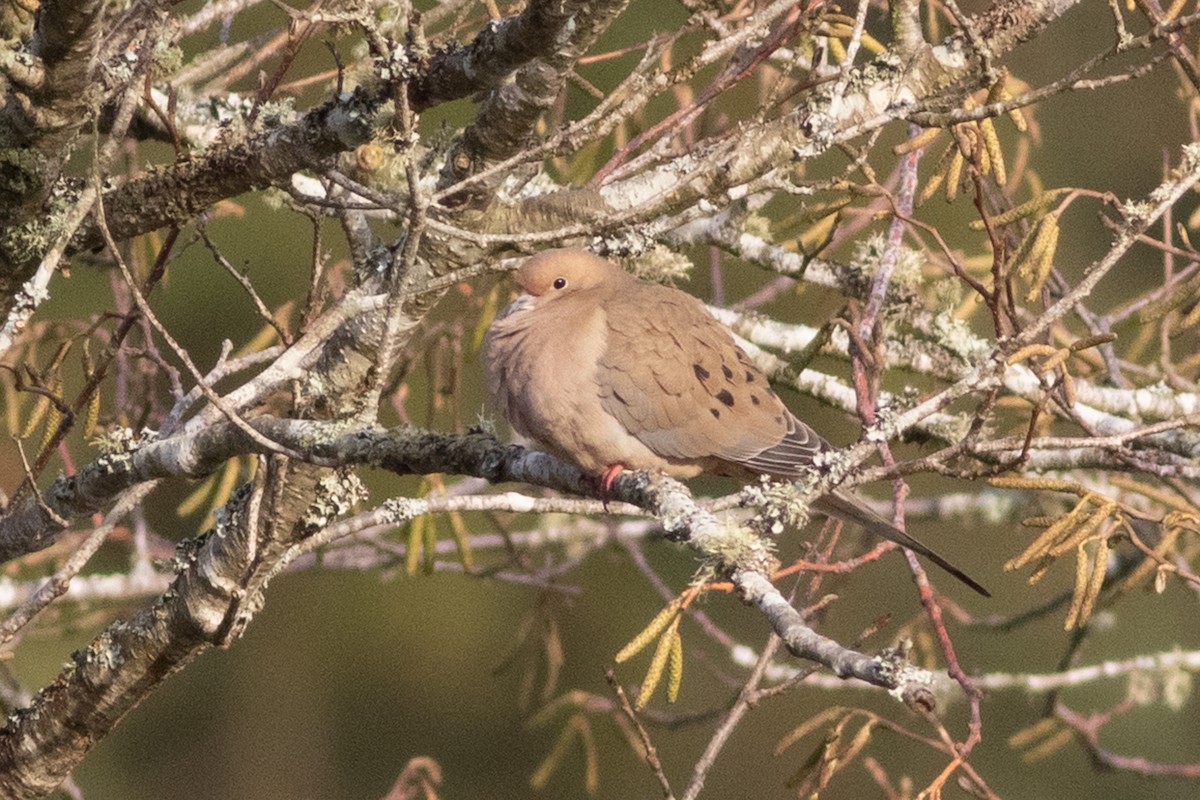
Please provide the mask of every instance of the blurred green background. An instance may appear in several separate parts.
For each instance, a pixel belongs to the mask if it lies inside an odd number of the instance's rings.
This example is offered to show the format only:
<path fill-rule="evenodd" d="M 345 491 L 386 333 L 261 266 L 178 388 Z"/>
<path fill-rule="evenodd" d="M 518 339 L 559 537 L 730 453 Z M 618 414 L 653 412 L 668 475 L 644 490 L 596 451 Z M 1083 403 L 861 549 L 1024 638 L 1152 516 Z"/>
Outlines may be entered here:
<path fill-rule="evenodd" d="M 530 776 L 553 747 L 571 713 L 564 709 L 535 726 L 519 699 L 529 669 L 539 691 L 544 674 L 536 640 L 516 648 L 516 633 L 532 613 L 557 621 L 565 663 L 556 694 L 577 689 L 610 698 L 603 674 L 616 653 L 663 605 L 620 546 L 596 551 L 563 582 L 574 592 L 547 592 L 498 580 L 445 573 L 407 577 L 402 567 L 369 573 L 316 569 L 277 578 L 264 609 L 241 642 L 204 655 L 136 710 L 85 761 L 74 776 L 89 800 L 164 796 L 194 798 L 381 798 L 409 758 L 428 755 L 443 767 L 442 797 L 584 797 L 584 748 L 577 741 L 543 790 L 530 789 Z M 1174 76 L 1162 65 L 1150 76 L 1101 90 L 1063 95 L 1034 110 L 1041 132 L 1029 160 L 1047 186 L 1075 185 L 1139 198 L 1160 181 L 1164 157 L 1175 159 L 1188 134 Z M 1012 798 L 1194 798 L 1200 790 L 1195 782 L 1098 773 L 1080 748 L 1070 744 L 1045 761 L 1027 764 L 1005 739 L 1041 718 L 1045 698 L 1008 691 L 989 696 L 984 705 L 985 738 L 971 762 L 1002 796 Z M 820 739 L 811 737 L 777 757 L 770 752 L 781 736 L 815 713 L 835 704 L 863 705 L 925 733 L 928 728 L 877 691 L 803 688 L 765 703 L 738 729 L 709 776 L 704 797 L 789 797 L 786 781 Z M 240 291 L 199 246 L 175 262 L 154 307 L 199 364 L 212 364 L 224 337 L 242 345 L 262 328 Z M 305 292 L 312 229 L 305 220 L 252 198 L 239 199 L 244 211 L 213 220 L 209 230 L 272 307 Z M 1061 564 L 1036 588 L 998 566 L 1025 547 L 1030 534 L 1014 525 L 990 526 L 974 521 L 922 529 L 919 534 L 990 587 L 996 598 L 987 602 L 947 584 L 946 589 L 975 614 L 1012 613 L 1069 589 L 1073 575 Z M 1172 584 L 1163 597 L 1140 593 L 1106 616 L 1080 655 L 1085 664 L 1200 644 L 1193 600 Z M 894 617 L 864 647 L 885 648 L 920 612 L 900 558 L 892 554 L 844 582 L 825 584 L 844 598 L 823 623 L 824 633 L 850 642 L 886 608 Z M 1066 645 L 1060 612 L 1010 634 L 952 628 L 962 663 L 970 672 L 1053 672 Z M 1114 34 L 1107 4 L 1097 0 L 1071 12 L 1008 62 L 1015 76 L 1037 86 L 1111 44 Z M 1193 699 L 1179 712 L 1152 702 L 1106 730 L 1105 744 L 1118 752 L 1169 762 L 1197 760 L 1200 715 Z M 42 687 L 109 620 L 133 610 L 94 604 L 31 633 L 10 666 L 25 687 Z M 687 664 L 680 701 L 668 712 L 681 717 L 723 710 L 745 674 L 689 620 L 683 627 Z M 657 797 L 657 784 L 609 718 L 596 713 L 588 721 L 598 751 L 599 798 Z M 680 792 L 714 725 L 712 719 L 692 724 L 649 726 L 668 775 Z M 86 268 L 59 282 L 40 319 L 68 318 L 106 308 L 110 275 Z M 885 730 L 868 750 L 894 778 L 906 775 L 923 788 L 946 761 Z M 1065 219 L 1059 266 L 1076 276 L 1109 242 L 1103 227 L 1079 205 Z M 680 9 L 646 0 L 631 6 L 598 49 L 624 47 L 679 19 Z M 701 607 L 744 645 L 761 649 L 767 628 L 760 616 L 726 596 L 710 596 Z M 146 508 L 155 532 L 173 541 L 198 532 L 203 513 L 180 519 L 173 509 L 194 487 L 175 485 L 163 489 Z M 917 214 L 974 253 L 980 237 L 964 226 L 974 215 L 967 198 L 948 208 L 937 197 Z M 1143 250 L 1130 255 L 1099 291 L 1104 302 L 1119 301 L 1131 281 L 1155 281 L 1159 262 Z M 683 589 L 694 565 L 690 552 L 668 543 L 648 542 L 647 557 L 675 591 Z M 416 422 L 450 425 L 446 414 L 431 410 L 428 369 L 415 365 L 405 409 Z M 453 292 L 430 323 L 474 327 L 478 299 L 493 282 L 480 282 L 470 298 Z M 856 435 L 850 420 L 801 398 L 788 397 L 794 408 L 839 443 Z M 1124 680 L 1063 695 L 1079 711 L 1108 708 L 1125 694 Z M 880 790 L 862 768 L 840 774 L 825 798 L 880 797 Z M 461 419 L 472 422 L 481 404 L 476 363 L 469 358 L 459 401 Z M 465 102 L 425 115 L 424 134 L 467 123 L 473 107 Z M 726 269 L 726 301 L 747 295 L 766 279 L 754 270 Z M 373 476 L 373 501 L 416 489 L 417 482 Z M 581 69 L 596 85 L 612 85 L 623 61 Z M 708 297 L 707 251 L 698 251 L 691 291 Z M 952 731 L 963 730 L 964 706 L 946 698 L 942 707 Z M 616 672 L 626 686 L 639 683 L 645 655 Z M 792 296 L 769 310 L 804 318 Z M 335 258 L 343 256 L 333 227 L 325 237 Z M 591 103 L 572 90 L 569 115 Z M 471 530 L 491 530 L 490 522 L 466 517 Z M 945 485 L 917 480 L 915 494 Z M 1016 138 L 1010 126 L 1000 125 L 1006 144 Z M 801 552 L 794 540 L 784 544 L 785 555 Z M 962 3 L 968 14 L 986 5 Z M 750 113 L 754 97 L 739 99 Z"/>

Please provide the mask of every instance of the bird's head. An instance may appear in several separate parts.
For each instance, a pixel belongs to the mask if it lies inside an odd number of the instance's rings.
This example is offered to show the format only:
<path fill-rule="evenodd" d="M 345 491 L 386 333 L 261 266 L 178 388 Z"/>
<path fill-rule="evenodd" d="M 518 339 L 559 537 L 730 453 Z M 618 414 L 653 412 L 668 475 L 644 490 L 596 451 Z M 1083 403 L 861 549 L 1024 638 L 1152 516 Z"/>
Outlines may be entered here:
<path fill-rule="evenodd" d="M 522 290 L 533 298 L 551 300 L 557 295 L 564 295 L 586 289 L 596 288 L 626 278 L 627 274 L 618 267 L 604 259 L 582 250 L 572 249 L 557 249 L 542 252 L 530 258 L 516 271 L 516 279 Z"/>

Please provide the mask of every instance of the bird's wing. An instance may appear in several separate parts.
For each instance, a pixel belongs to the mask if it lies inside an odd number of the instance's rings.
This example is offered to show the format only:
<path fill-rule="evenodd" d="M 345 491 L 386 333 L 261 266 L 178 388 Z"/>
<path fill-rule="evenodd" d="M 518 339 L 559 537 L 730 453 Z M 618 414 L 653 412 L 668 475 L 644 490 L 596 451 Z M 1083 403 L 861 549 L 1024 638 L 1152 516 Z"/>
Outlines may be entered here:
<path fill-rule="evenodd" d="M 801 474 L 804 468 L 812 464 L 815 457 L 820 453 L 830 451 L 833 447 L 812 428 L 787 411 L 787 431 L 784 437 L 774 444 L 749 457 L 740 460 L 741 465 L 754 472 L 781 477 L 795 477 Z"/>
<path fill-rule="evenodd" d="M 635 437 L 663 458 L 683 460 L 716 459 L 739 463 L 751 462 L 785 443 L 791 430 L 791 415 L 769 386 L 766 379 L 734 341 L 730 333 L 706 311 L 697 299 L 676 290 L 652 286 L 641 288 L 635 297 L 619 298 L 606 305 L 607 341 L 596 372 L 602 407 Z"/>

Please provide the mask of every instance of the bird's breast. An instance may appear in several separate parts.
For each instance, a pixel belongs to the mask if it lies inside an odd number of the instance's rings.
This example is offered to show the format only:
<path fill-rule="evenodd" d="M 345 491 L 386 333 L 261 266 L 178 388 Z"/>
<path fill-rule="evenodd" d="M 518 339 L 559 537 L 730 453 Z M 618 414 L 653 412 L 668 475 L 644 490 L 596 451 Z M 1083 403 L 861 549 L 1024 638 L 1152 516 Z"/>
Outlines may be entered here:
<path fill-rule="evenodd" d="M 656 469 L 682 476 L 677 466 L 656 455 L 603 406 L 598 378 L 599 364 L 609 345 L 608 324 L 603 310 L 597 307 L 564 303 L 517 313 L 496 321 L 485 338 L 484 353 L 491 400 L 517 432 L 533 440 L 542 448 L 595 474 L 616 463 L 634 469 Z M 697 474 L 689 464 L 686 474 Z"/>
<path fill-rule="evenodd" d="M 518 312 L 497 320 L 485 340 L 485 353 L 491 399 L 515 430 L 559 456 L 568 458 L 579 444 L 584 421 L 600 412 L 595 378 L 598 361 L 605 345 L 603 317 L 596 313 L 577 314 L 572 318 L 545 308 Z"/>

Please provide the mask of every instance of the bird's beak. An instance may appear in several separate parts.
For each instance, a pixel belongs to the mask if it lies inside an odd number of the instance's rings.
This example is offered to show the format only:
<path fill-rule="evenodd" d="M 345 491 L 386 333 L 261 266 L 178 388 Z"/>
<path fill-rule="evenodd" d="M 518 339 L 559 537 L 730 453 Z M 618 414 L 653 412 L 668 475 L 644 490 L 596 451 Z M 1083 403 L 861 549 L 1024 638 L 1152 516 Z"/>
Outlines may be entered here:
<path fill-rule="evenodd" d="M 527 294 L 522 294 L 515 299 L 497 314 L 495 319 L 500 320 L 508 317 L 512 315 L 532 308 L 534 303 L 534 296 Z"/>

